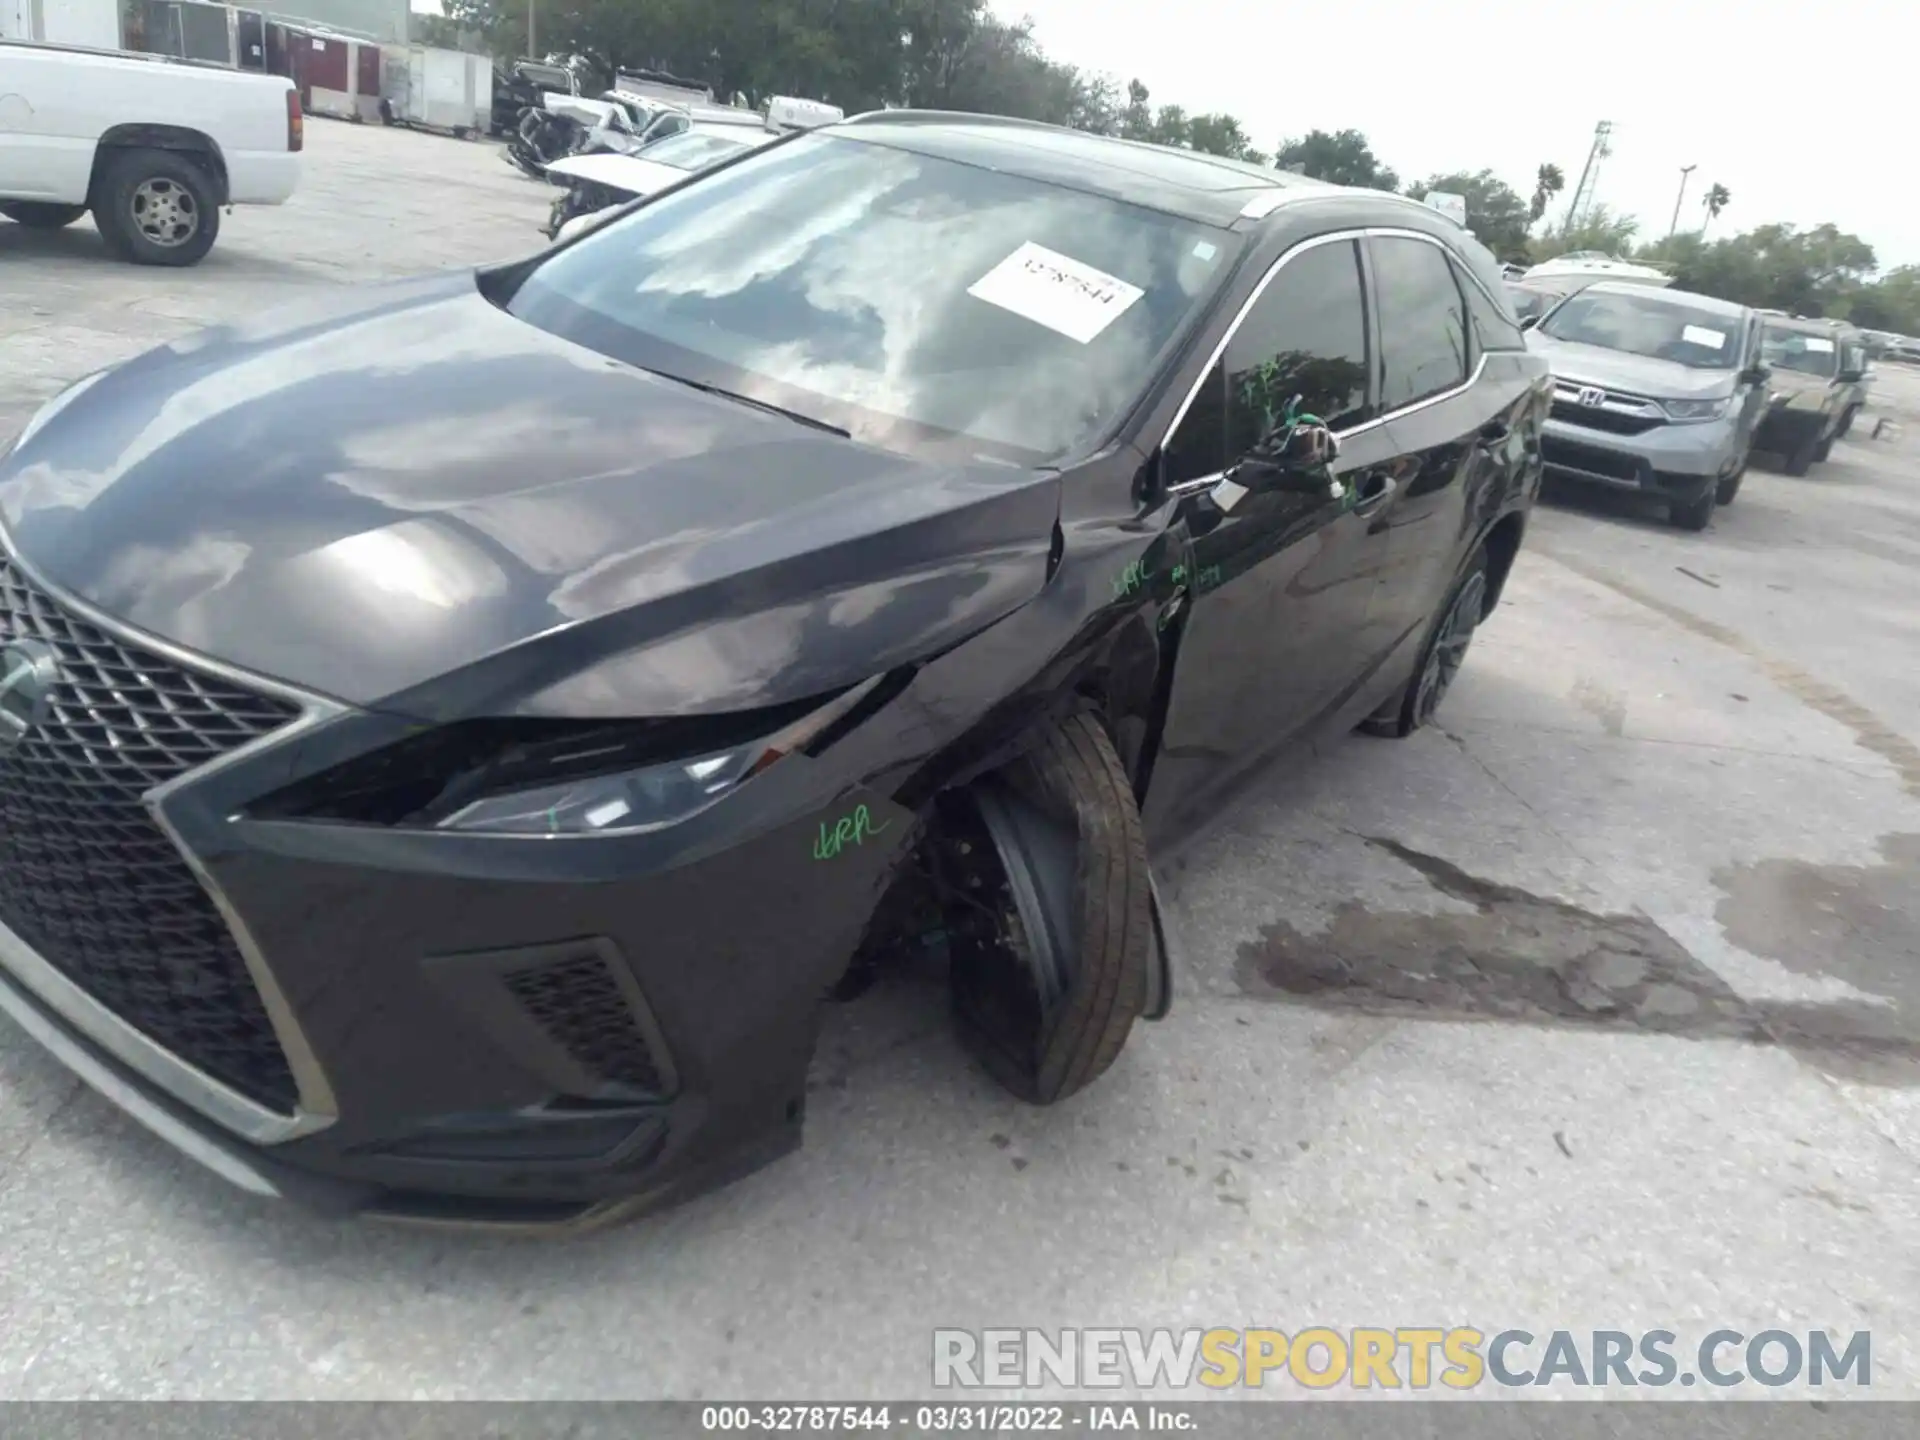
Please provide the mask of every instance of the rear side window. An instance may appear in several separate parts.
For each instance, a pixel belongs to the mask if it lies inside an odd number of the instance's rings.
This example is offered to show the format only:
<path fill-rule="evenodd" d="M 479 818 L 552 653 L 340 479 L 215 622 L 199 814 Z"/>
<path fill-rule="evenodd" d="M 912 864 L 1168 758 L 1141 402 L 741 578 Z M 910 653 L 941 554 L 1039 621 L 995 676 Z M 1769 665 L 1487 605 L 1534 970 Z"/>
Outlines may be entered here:
<path fill-rule="evenodd" d="M 1500 309 L 1459 262 L 1450 258 L 1458 288 L 1465 299 L 1475 353 L 1491 350 L 1522 350 L 1526 347 L 1523 335 L 1517 324 Z"/>
<path fill-rule="evenodd" d="M 1375 237 L 1370 242 L 1380 320 L 1383 373 L 1381 407 L 1389 412 L 1463 384 L 1467 374 L 1466 318 L 1449 259 L 1436 243 L 1393 237 Z"/>

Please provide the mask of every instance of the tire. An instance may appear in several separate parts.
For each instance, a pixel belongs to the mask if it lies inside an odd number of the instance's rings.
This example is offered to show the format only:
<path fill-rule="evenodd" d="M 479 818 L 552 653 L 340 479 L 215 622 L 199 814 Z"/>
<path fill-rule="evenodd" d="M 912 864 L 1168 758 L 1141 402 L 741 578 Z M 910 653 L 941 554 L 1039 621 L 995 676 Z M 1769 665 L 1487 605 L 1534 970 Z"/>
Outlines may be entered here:
<path fill-rule="evenodd" d="M 944 799 L 945 816 L 931 857 L 949 891 L 956 876 L 973 897 L 990 896 L 990 903 L 948 906 L 950 993 L 962 1040 L 989 1073 L 1014 1096 L 1036 1105 L 1054 1104 L 1085 1088 L 1109 1068 L 1153 1000 L 1159 954 L 1150 875 L 1141 823 L 1130 784 L 1104 726 L 1084 712 L 1046 727 L 1031 748 L 994 775 Z"/>
<path fill-rule="evenodd" d="M 1700 495 L 1689 501 L 1674 501 L 1669 503 L 1668 513 L 1670 522 L 1679 529 L 1696 532 L 1706 529 L 1712 518 L 1717 503 L 1717 487 L 1710 487 Z"/>
<path fill-rule="evenodd" d="M 1787 475 L 1798 478 L 1806 476 L 1820 457 L 1816 454 L 1819 444 L 1817 435 L 1811 435 L 1797 444 L 1786 454 L 1784 461 L 1784 470 Z"/>
<path fill-rule="evenodd" d="M 1859 410 L 1860 406 L 1852 406 L 1845 410 L 1837 427 L 1834 432 L 1834 438 L 1844 438 L 1850 432 L 1851 426 Z"/>
<path fill-rule="evenodd" d="M 1818 441 L 1813 450 L 1812 458 L 1815 463 L 1825 463 L 1830 457 L 1833 441 L 1837 438 L 1839 431 Z"/>
<path fill-rule="evenodd" d="M 112 251 L 136 264 L 182 267 L 198 263 L 213 246 L 219 230 L 217 192 L 207 172 L 187 153 L 155 149 L 131 149 L 111 157 L 96 180 L 93 198 L 94 219 Z"/>
<path fill-rule="evenodd" d="M 1718 481 L 1715 490 L 1716 505 L 1723 507 L 1732 504 L 1740 490 L 1744 472 L 1744 466 L 1743 470 Z"/>
<path fill-rule="evenodd" d="M 0 213 L 24 227 L 39 230 L 55 230 L 70 225 L 87 213 L 87 206 L 30 201 L 0 202 Z"/>
<path fill-rule="evenodd" d="M 1360 724 L 1362 732 L 1386 738 L 1404 738 L 1431 721 L 1464 660 L 1473 635 L 1484 615 L 1488 562 L 1485 544 L 1478 547 L 1456 580 L 1431 629 L 1415 673 L 1400 694 Z"/>

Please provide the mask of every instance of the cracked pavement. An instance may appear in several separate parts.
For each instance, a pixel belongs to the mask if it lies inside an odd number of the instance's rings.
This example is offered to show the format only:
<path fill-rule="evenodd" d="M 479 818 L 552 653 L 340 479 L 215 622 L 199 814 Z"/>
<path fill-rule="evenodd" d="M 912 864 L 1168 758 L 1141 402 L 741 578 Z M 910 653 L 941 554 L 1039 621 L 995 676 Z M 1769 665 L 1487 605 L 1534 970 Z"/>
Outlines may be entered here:
<path fill-rule="evenodd" d="M 1875 1395 L 1920 1396 L 1911 1302 L 1920 1282 L 1920 599 L 1920 371 L 1881 366 L 1872 410 L 1807 480 L 1758 469 L 1703 536 L 1672 530 L 1629 498 L 1561 496 L 1538 512 L 1501 608 L 1482 631 L 1438 727 L 1400 743 L 1355 737 L 1291 760 L 1242 794 L 1215 832 L 1162 865 L 1181 954 L 1176 1004 L 1089 1093 L 1047 1112 L 1003 1098 L 948 1033 L 938 976 L 907 971 L 833 1014 L 820 1052 L 803 1152 L 720 1193 L 651 1221 L 576 1242 L 528 1242 L 324 1222 L 231 1193 L 92 1096 L 5 1021 L 0 1036 L 0 1397 L 355 1398 L 896 1397 L 928 1391 L 933 1326 L 1466 1324 L 1494 1328 L 1871 1329 Z M 327 285 L 524 252 L 548 197 L 482 144 L 315 120 L 303 188 L 284 210 L 236 212 L 207 263 L 181 275 L 109 263 L 88 223 L 49 237 L 0 223 L 0 428 L 10 428 L 68 379 L 205 322 Z M 1907 437 L 1869 440 L 1876 414 L 1900 418 Z"/>

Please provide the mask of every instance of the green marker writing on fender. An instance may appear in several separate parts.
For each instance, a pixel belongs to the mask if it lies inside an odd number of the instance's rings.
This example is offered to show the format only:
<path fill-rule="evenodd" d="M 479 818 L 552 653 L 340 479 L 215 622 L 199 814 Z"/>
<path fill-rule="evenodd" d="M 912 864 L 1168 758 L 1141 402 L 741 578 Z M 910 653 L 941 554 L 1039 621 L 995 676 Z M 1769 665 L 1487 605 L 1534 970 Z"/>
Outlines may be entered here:
<path fill-rule="evenodd" d="M 848 844 L 861 845 L 867 837 L 879 835 L 890 827 L 890 823 L 877 825 L 873 823 L 867 805 L 861 804 L 848 815 L 842 817 L 830 828 L 822 821 L 812 856 L 819 862 L 836 858 Z"/>

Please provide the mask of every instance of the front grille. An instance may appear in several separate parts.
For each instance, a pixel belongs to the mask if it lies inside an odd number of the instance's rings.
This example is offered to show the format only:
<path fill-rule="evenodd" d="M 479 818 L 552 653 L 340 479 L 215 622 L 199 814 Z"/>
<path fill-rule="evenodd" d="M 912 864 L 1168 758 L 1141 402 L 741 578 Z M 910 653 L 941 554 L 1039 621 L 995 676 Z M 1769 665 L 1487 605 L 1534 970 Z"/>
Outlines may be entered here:
<path fill-rule="evenodd" d="M 149 651 L 122 642 L 65 610 L 0 553 L 0 645 L 33 640 L 51 651 L 59 667 L 47 711 L 16 749 L 0 757 L 0 919 L 81 989 L 180 1059 L 269 1108 L 290 1112 L 295 1102 L 294 1079 L 233 937 L 205 889 L 140 801 L 145 792 L 290 722 L 298 707 L 183 668 Z"/>
<path fill-rule="evenodd" d="M 1642 434 L 1664 422 L 1650 415 L 1627 414 L 1555 400 L 1551 408 L 1551 417 L 1570 423 L 1610 433 L 1629 435 Z"/>
<path fill-rule="evenodd" d="M 1642 474 L 1642 465 L 1635 458 L 1601 448 L 1568 441 L 1552 435 L 1543 437 L 1542 444 L 1543 459 L 1547 467 L 1572 470 L 1625 481 L 1638 481 Z"/>

